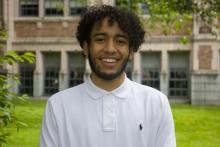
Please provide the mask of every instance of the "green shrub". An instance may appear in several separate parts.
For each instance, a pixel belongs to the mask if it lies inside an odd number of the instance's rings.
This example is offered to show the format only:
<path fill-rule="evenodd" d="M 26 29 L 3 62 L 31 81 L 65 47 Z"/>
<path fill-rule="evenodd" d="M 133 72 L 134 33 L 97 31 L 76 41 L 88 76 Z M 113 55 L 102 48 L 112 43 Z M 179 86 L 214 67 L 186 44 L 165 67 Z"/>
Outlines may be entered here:
<path fill-rule="evenodd" d="M 6 71 L 0 73 L 0 147 L 4 146 L 2 145 L 6 143 L 7 143 L 7 138 L 11 133 L 10 129 L 8 129 L 8 126 L 11 125 L 17 127 L 18 130 L 20 125 L 24 125 L 26 125 L 25 124 L 18 120 L 15 114 L 14 113 L 14 104 L 10 101 L 15 98 L 22 100 L 28 99 L 27 95 L 18 96 L 18 95 L 10 90 L 14 85 L 10 85 L 8 84 L 8 80 L 12 80 L 18 83 L 19 83 L 19 79 L 18 75 L 14 74 L 9 74 L 8 75 Z M 3 69 L 3 66 L 7 64 L 12 65 L 18 63 L 25 63 L 23 62 L 33 63 L 35 58 L 34 54 L 28 52 L 21 55 L 20 55 L 14 51 L 10 50 L 11 51 L 8 51 L 4 54 L 0 56 L 0 69 Z M 6 33 L 1 30 L 0 31 L 0 48 L 4 46 L 4 39 L 6 39 Z"/>

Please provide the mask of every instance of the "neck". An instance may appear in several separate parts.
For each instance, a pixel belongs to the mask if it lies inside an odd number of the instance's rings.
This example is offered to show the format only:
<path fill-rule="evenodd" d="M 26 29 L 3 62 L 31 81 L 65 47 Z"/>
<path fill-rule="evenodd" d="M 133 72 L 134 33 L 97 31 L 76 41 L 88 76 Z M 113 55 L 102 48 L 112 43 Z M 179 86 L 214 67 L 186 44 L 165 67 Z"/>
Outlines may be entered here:
<path fill-rule="evenodd" d="M 116 79 L 108 81 L 109 80 L 104 80 L 100 78 L 94 73 L 91 74 L 91 79 L 92 81 L 96 86 L 101 88 L 107 91 L 111 91 L 119 87 L 123 82 L 125 78 L 125 74 L 123 73 L 116 78 Z"/>

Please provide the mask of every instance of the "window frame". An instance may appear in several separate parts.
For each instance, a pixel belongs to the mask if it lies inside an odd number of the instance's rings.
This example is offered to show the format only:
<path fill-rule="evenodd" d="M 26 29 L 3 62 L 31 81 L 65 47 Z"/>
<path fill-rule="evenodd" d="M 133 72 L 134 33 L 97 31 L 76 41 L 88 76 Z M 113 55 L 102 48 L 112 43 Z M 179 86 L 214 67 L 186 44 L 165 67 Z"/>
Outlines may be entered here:
<path fill-rule="evenodd" d="M 146 85 L 154 88 L 160 90 L 160 68 L 142 68 L 142 70 L 141 83 L 144 85 Z M 147 73 L 148 76 L 146 77 L 144 76 L 147 71 L 148 75 Z"/>
<path fill-rule="evenodd" d="M 82 10 L 83 12 L 85 8 L 86 10 L 87 4 L 87 0 L 84 0 L 84 1 L 82 5 L 78 5 L 80 0 L 69 0 L 69 15 L 72 16 L 76 16 L 81 14 L 82 12 Z M 75 6 L 71 7 L 71 2 L 75 2 L 77 4 Z M 74 14 L 72 9 L 75 9 L 76 13 L 75 12 Z"/>
<path fill-rule="evenodd" d="M 170 68 L 169 71 L 169 97 L 182 98 L 188 98 L 189 94 L 189 73 L 187 68 L 179 68 L 175 67 L 177 68 Z M 185 77 L 181 77 L 181 73 L 184 73 L 185 75 Z M 174 73 L 175 75 L 174 74 L 174 78 L 172 73 Z M 186 85 L 186 87 L 182 87 L 185 85 Z M 175 74 L 176 73 L 178 73 L 178 75 Z"/>
<path fill-rule="evenodd" d="M 48 67 L 45 69 L 44 76 L 44 94 L 46 95 L 50 95 L 55 93 L 59 91 L 59 67 Z M 53 71 L 54 72 L 54 76 L 51 76 L 51 72 Z"/>
<path fill-rule="evenodd" d="M 64 0 L 44 0 L 44 16 L 49 17 L 64 16 Z M 47 9 L 47 5 L 49 5 L 48 7 Z"/>
<path fill-rule="evenodd" d="M 19 0 L 19 16 L 22 17 L 38 17 L 39 15 L 39 1 L 37 0 Z M 23 8 L 23 7 L 22 5 L 26 6 L 30 6 L 29 7 Z M 33 6 L 34 6 L 36 7 L 33 8 Z M 23 2 L 25 4 L 22 4 Z M 30 7 L 31 5 L 32 7 Z"/>
<path fill-rule="evenodd" d="M 20 65 L 19 70 L 19 76 L 20 74 L 19 80 L 20 78 L 19 93 L 20 95 L 24 94 L 28 94 L 29 96 L 33 96 L 34 86 L 34 66 L 32 65 L 28 65 L 24 64 L 26 65 Z M 27 85 L 27 83 L 28 82 L 31 84 Z"/>
<path fill-rule="evenodd" d="M 83 83 L 84 81 L 84 69 L 83 68 L 79 68 L 77 69 L 71 69 L 69 72 L 69 84 L 68 82 L 69 86 L 70 87 L 76 86 Z"/>

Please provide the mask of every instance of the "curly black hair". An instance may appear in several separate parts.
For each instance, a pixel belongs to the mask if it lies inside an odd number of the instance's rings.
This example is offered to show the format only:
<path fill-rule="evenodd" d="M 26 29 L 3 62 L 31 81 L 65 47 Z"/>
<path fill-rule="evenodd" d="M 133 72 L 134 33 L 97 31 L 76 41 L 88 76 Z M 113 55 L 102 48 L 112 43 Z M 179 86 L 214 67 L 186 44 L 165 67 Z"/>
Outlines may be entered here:
<path fill-rule="evenodd" d="M 86 42 L 90 42 L 90 35 L 92 28 L 93 27 L 95 23 L 100 22 L 105 18 L 109 18 L 109 23 L 117 22 L 121 30 L 127 34 L 129 38 L 129 48 L 133 50 L 134 52 L 138 52 L 137 51 L 144 40 L 144 36 L 145 32 L 142 27 L 139 19 L 138 16 L 131 11 L 123 10 L 119 8 L 113 6 L 107 5 L 102 5 L 100 6 L 92 6 L 88 8 L 82 13 L 80 22 L 77 29 L 76 36 L 79 42 L 81 47 L 83 48 L 83 43 Z"/>

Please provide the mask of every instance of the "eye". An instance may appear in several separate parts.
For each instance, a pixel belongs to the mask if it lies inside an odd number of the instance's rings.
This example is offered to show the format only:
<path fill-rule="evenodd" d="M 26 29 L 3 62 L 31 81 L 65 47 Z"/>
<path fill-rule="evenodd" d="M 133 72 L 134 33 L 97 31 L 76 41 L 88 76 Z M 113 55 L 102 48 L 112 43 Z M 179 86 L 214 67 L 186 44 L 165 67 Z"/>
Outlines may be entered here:
<path fill-rule="evenodd" d="M 96 38 L 94 39 L 96 43 L 104 43 L 105 41 L 105 39 L 103 38 Z"/>
<path fill-rule="evenodd" d="M 122 38 L 118 38 L 116 41 L 118 45 L 126 45 L 127 44 L 127 40 Z"/>

